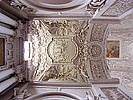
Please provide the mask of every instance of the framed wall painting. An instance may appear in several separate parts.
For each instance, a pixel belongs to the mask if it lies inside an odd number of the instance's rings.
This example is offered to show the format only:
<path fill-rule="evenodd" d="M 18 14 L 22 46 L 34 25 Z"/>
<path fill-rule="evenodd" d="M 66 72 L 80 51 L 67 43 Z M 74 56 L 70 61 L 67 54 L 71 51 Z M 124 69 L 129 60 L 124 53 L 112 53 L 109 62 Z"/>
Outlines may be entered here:
<path fill-rule="evenodd" d="M 106 47 L 106 58 L 120 58 L 120 41 L 118 40 L 107 40 Z"/>
<path fill-rule="evenodd" d="M 5 38 L 0 37 L 0 66 L 4 66 L 5 64 Z"/>

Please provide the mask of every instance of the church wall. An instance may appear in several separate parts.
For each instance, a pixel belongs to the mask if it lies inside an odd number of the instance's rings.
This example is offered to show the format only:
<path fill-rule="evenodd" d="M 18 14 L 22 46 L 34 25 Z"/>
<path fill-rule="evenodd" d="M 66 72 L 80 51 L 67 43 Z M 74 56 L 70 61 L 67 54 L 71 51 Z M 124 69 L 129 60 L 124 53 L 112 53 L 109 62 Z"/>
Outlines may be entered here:
<path fill-rule="evenodd" d="M 1 52 L 4 51 L 4 54 L 0 59 L 4 59 L 4 64 L 0 66 L 0 74 L 2 74 L 0 78 L 0 85 L 1 83 L 0 90 L 0 94 L 3 94 L 5 91 L 6 90 L 12 85 L 17 82 L 17 77 L 15 77 L 15 72 L 13 68 L 14 64 L 14 39 L 13 37 L 15 33 L 15 30 L 12 28 L 14 27 L 18 24 L 17 23 L 16 21 L 1 13 L 0 14 L 0 38 L 3 39 L 4 39 L 4 44 L 3 42 L 4 48 L 5 49 L 1 50 Z"/>
<path fill-rule="evenodd" d="M 118 58 L 107 58 L 108 62 L 108 65 L 111 72 L 111 76 L 114 77 L 116 77 L 120 79 L 120 83 L 124 86 L 131 92 L 133 93 L 133 72 L 132 74 L 133 70 L 133 26 L 132 28 L 133 24 L 132 18 L 133 20 L 133 14 L 130 15 L 124 18 L 120 25 L 110 25 L 108 28 L 108 36 L 107 40 L 121 41 L 120 42 L 119 48 L 120 48 L 119 54 L 120 54 Z"/>
<path fill-rule="evenodd" d="M 0 51 L 3 53 L 1 53 L 2 57 L 0 58 L 2 62 L 3 60 L 3 64 L 1 64 L 0 69 L 0 74 L 2 74 L 2 76 L 0 78 L 0 85 L 3 85 L 1 86 L 0 87 L 0 95 L 4 94 L 6 92 L 10 89 L 16 84 L 17 84 L 19 80 L 20 83 L 23 79 L 25 71 L 24 71 L 25 69 L 23 65 L 24 65 L 23 60 L 23 35 L 21 34 L 25 33 L 23 31 L 23 25 L 21 21 L 17 21 L 13 19 L 2 13 L 0 13 L 0 37 L 4 42 L 0 44 L 3 46 Z"/>

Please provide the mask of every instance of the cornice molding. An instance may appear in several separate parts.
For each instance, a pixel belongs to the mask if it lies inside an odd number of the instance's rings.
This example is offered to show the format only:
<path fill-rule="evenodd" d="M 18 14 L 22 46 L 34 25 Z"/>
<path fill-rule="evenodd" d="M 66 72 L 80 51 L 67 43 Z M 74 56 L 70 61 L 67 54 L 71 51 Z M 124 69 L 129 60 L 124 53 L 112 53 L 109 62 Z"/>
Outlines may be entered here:
<path fill-rule="evenodd" d="M 8 3 L 3 0 L 0 1 L 0 8 L 6 11 L 6 12 L 8 12 L 8 13 L 5 13 L 5 14 L 8 14 L 10 18 L 10 14 L 14 16 L 11 16 L 11 17 L 16 16 L 17 18 L 16 18 L 16 21 L 17 19 L 28 19 L 28 15 L 24 12 L 17 9 L 16 9 L 8 4 Z M 8 14 L 9 12 L 10 14 Z"/>

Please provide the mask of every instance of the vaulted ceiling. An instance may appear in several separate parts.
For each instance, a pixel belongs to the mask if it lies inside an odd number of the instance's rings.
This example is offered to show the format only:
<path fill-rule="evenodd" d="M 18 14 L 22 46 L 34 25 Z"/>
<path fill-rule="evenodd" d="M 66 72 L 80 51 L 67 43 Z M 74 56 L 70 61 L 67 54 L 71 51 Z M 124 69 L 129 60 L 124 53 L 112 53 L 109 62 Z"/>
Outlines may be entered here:
<path fill-rule="evenodd" d="M 116 23 L 120 22 L 121 19 L 130 14 L 133 12 L 133 1 L 131 0 L 62 0 L 64 1 L 60 0 L 39 0 L 11 0 L 11 5 L 16 7 L 21 10 L 25 11 L 30 17 L 35 18 L 41 18 L 39 17 L 48 18 L 54 18 L 61 19 L 63 18 L 72 19 L 70 18 L 75 19 L 75 18 L 82 19 L 88 19 L 93 18 L 93 21 L 96 22 L 101 21 L 100 19 L 102 19 L 102 21 L 105 21 L 112 23 Z"/>
<path fill-rule="evenodd" d="M 88 78 L 96 80 L 101 79 L 107 79 L 111 78 L 109 74 L 109 67 L 111 71 L 113 68 L 108 65 L 105 55 L 106 40 L 108 36 L 107 34 L 112 34 L 114 32 L 110 29 L 116 30 L 115 34 L 117 34 L 117 28 L 122 29 L 119 27 L 132 27 L 132 25 L 125 26 L 125 24 L 119 25 L 122 21 L 127 15 L 131 15 L 133 12 L 133 0 L 9 0 L 9 4 L 24 12 L 25 16 L 29 19 L 29 37 L 32 43 L 32 61 L 29 73 L 30 75 L 30 80 L 48 80 L 52 78 L 60 80 L 80 82 L 88 82 Z M 107 33 L 109 29 L 110 33 Z M 132 35 L 132 30 L 131 33 Z"/>

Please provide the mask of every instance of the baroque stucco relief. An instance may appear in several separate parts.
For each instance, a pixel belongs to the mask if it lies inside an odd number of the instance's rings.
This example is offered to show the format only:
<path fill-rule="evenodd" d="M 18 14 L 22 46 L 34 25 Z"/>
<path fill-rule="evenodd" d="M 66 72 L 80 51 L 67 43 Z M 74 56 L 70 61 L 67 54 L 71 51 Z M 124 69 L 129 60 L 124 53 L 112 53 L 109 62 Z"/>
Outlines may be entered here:
<path fill-rule="evenodd" d="M 105 47 L 104 43 L 106 38 L 105 32 L 107 27 L 107 24 L 93 24 L 93 26 L 91 32 L 89 46 L 89 60 L 90 64 L 91 74 L 94 80 L 95 79 L 105 79 L 110 77 L 108 70 L 108 67 L 105 60 Z"/>
<path fill-rule="evenodd" d="M 70 38 L 61 38 L 63 39 L 59 38 L 53 38 L 51 42 L 49 43 L 48 50 L 49 57 L 51 58 L 53 63 L 71 63 L 74 58 L 76 57 L 77 53 L 77 48 L 78 48 L 75 42 Z"/>
<path fill-rule="evenodd" d="M 30 79 L 33 80 L 39 81 L 44 80 L 44 81 L 53 79 L 56 80 L 65 81 L 84 82 L 88 82 L 88 76 L 86 68 L 87 64 L 88 50 L 87 41 L 85 37 L 87 34 L 86 30 L 88 29 L 89 25 L 86 21 L 63 21 L 65 20 L 59 21 L 54 21 L 38 20 L 34 20 L 30 22 L 30 26 L 29 30 L 30 34 L 32 34 L 31 38 L 32 38 L 33 55 L 32 59 Z"/>
<path fill-rule="evenodd" d="M 104 33 L 106 29 L 107 25 L 101 24 L 95 24 L 93 25 L 91 33 L 88 32 L 90 27 L 90 23 L 88 21 L 62 20 L 34 20 L 30 22 L 29 32 L 31 37 L 33 52 L 33 54 L 30 67 L 29 78 L 30 80 L 41 81 L 48 81 L 52 80 L 61 81 L 83 82 L 88 82 L 89 78 L 94 79 L 106 79 L 107 77 L 107 68 L 104 55 Z M 90 68 L 89 72 L 88 73 L 89 66 Z"/>
<path fill-rule="evenodd" d="M 103 87 L 105 88 L 101 88 L 101 89 L 106 96 L 107 96 L 109 100 L 117 100 L 115 99 L 120 100 L 124 100 L 122 99 L 127 100 L 132 100 L 132 98 L 131 98 L 120 89 L 116 87 Z"/>
<path fill-rule="evenodd" d="M 101 15 L 103 16 L 107 16 L 116 17 L 120 16 L 126 12 L 132 9 L 133 7 L 133 1 L 131 0 L 116 0 L 116 2 L 108 9 Z"/>

